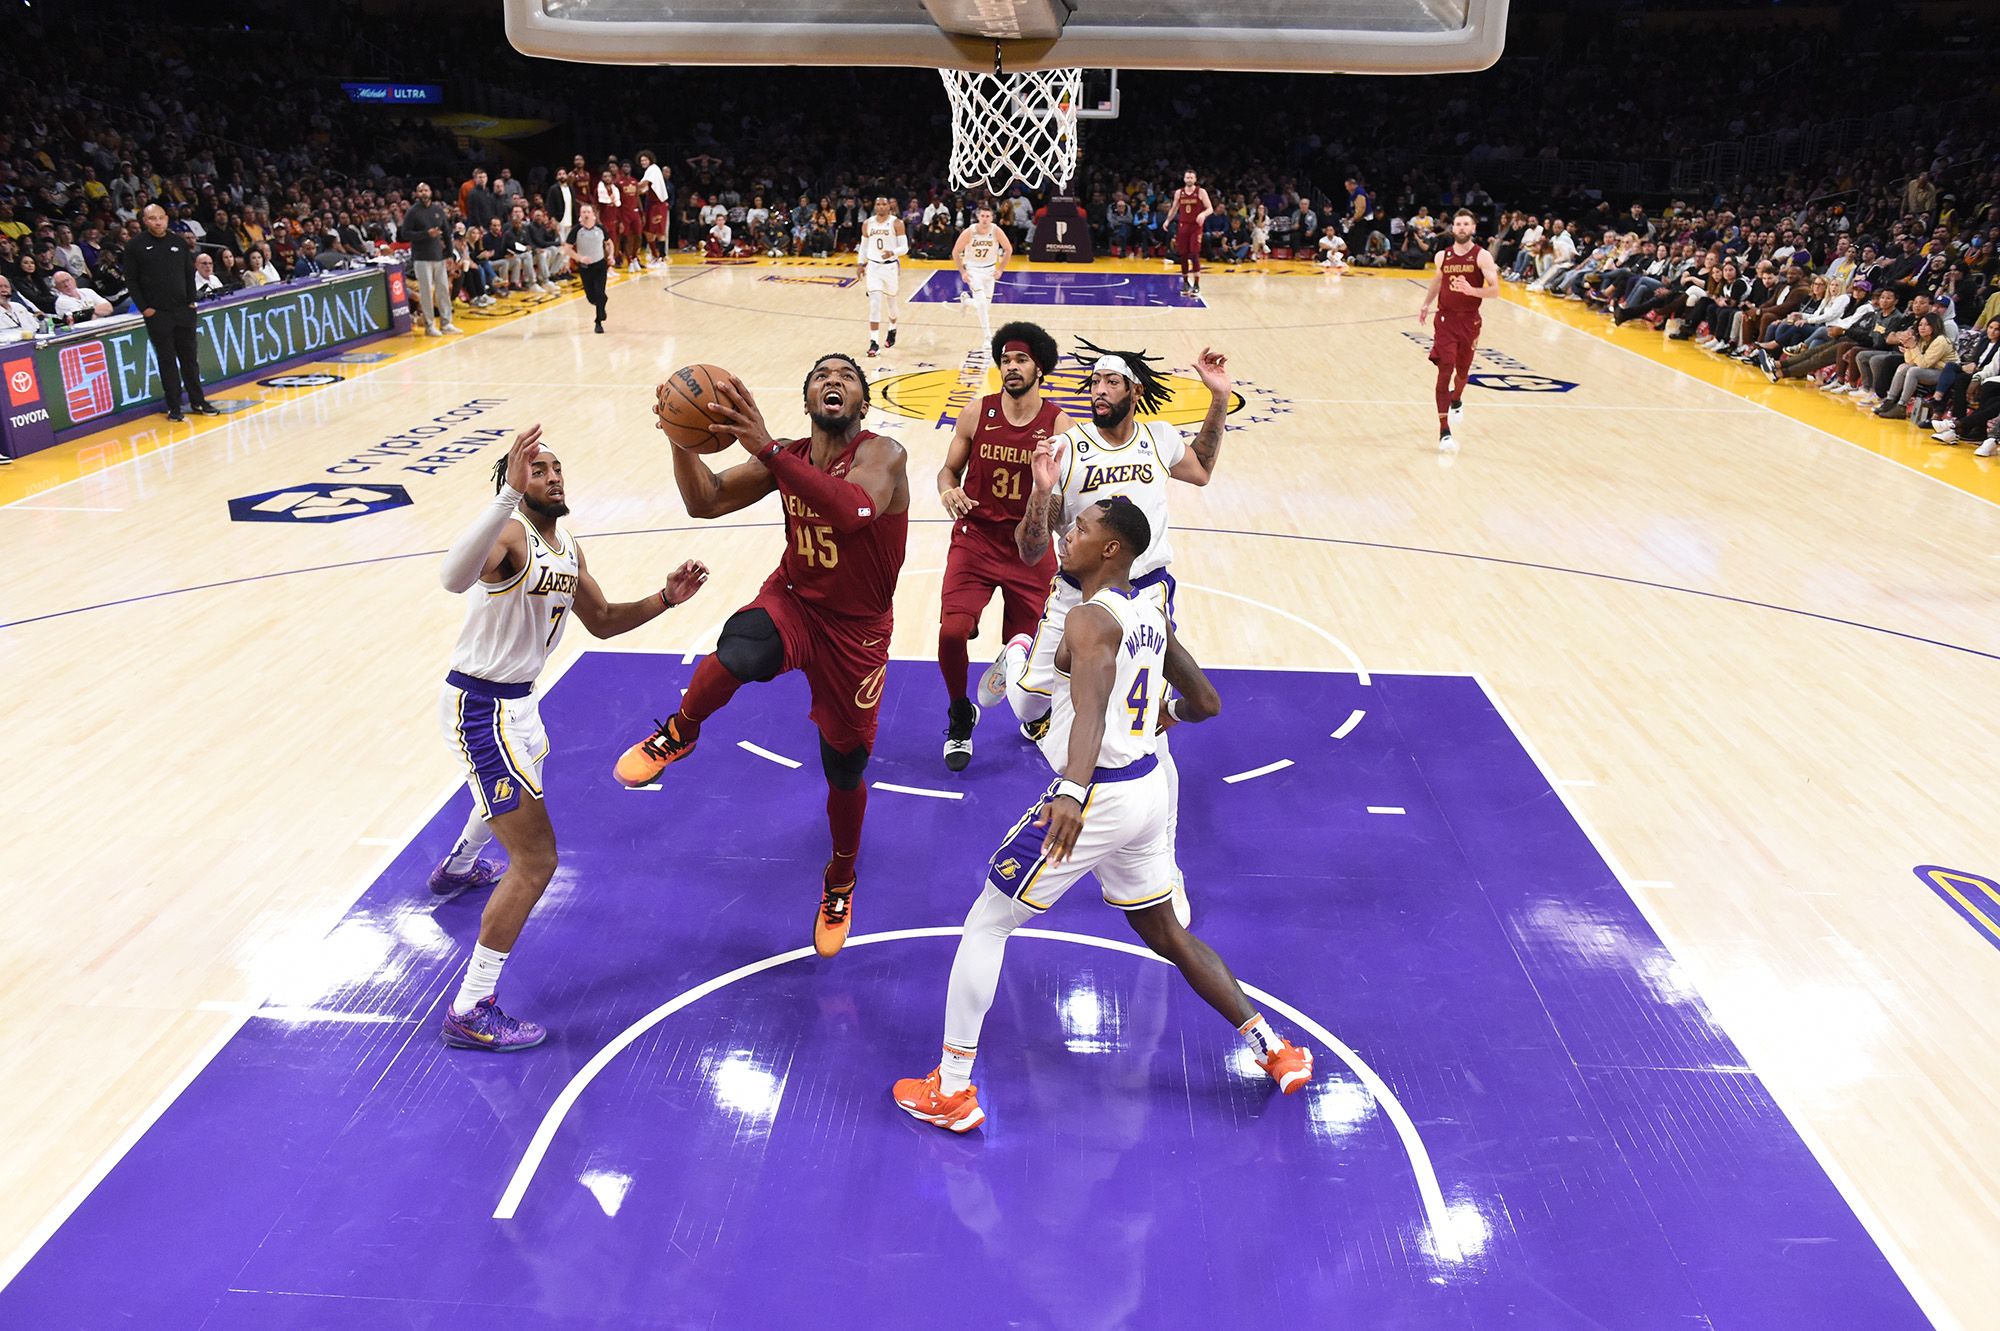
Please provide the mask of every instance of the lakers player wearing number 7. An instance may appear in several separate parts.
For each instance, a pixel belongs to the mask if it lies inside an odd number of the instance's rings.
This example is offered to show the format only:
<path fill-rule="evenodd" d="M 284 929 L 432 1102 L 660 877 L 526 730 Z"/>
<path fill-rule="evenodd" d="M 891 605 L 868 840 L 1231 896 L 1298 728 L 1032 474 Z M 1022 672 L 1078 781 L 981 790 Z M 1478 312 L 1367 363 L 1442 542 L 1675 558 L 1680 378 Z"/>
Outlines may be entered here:
<path fill-rule="evenodd" d="M 503 967 L 556 868 L 558 847 L 543 799 L 542 764 L 549 750 L 534 685 L 572 616 L 599 639 L 628 633 L 698 593 L 709 573 L 697 560 L 681 564 L 662 589 L 638 601 L 610 604 L 589 571 L 576 537 L 559 521 L 569 512 L 561 460 L 541 445 L 538 424 L 516 437 L 506 457 L 494 468 L 495 497 L 449 549 L 440 572 L 444 588 L 467 597 L 467 614 L 440 697 L 440 718 L 448 740 L 464 767 L 475 807 L 456 848 L 430 877 L 431 892 L 443 899 L 496 882 L 495 866 L 478 854 L 496 834 L 510 857 L 483 912 L 476 946 L 463 980 L 444 1017 L 441 1034 L 446 1045 L 501 1052 L 530 1048 L 546 1038 L 542 1026 L 505 1014 L 494 993 Z"/>
<path fill-rule="evenodd" d="M 1286 1095 L 1305 1087 L 1313 1073 L 1312 1050 L 1293 1045 L 1253 1008 L 1225 962 L 1178 922 L 1173 907 L 1169 789 L 1156 752 L 1167 684 L 1179 691 L 1168 715 L 1180 722 L 1202 722 L 1221 710 L 1216 691 L 1173 633 L 1164 585 L 1137 586 L 1131 568 L 1154 539 L 1147 516 L 1131 499 L 1117 495 L 1085 506 L 1067 531 L 1061 565 L 1084 599 L 1066 616 L 1055 658 L 1059 674 L 1051 724 L 1039 747 L 1057 776 L 989 860 L 981 893 L 966 919 L 948 981 L 942 1055 L 930 1075 L 895 1082 L 891 1096 L 906 1113 L 951 1132 L 969 1132 L 986 1118 L 970 1079 L 984 1018 L 993 1001 L 1010 934 L 1050 909 L 1084 874 L 1094 874 L 1106 903 L 1122 911 L 1142 942 L 1179 970 L 1196 993 L 1236 1025 L 1259 1065 Z"/>

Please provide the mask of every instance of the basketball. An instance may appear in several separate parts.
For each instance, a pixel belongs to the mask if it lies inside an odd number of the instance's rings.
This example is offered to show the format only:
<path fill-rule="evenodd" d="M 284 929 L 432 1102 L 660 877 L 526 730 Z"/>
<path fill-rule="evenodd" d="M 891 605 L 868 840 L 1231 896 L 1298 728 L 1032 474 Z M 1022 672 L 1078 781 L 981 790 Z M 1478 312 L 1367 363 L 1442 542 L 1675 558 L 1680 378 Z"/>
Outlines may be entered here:
<path fill-rule="evenodd" d="M 714 365 L 698 363 L 678 368 L 658 387 L 656 413 L 662 429 L 675 446 L 701 454 L 716 453 L 734 445 L 733 437 L 712 431 L 708 404 L 716 401 L 715 384 L 730 377 L 728 372 Z"/>

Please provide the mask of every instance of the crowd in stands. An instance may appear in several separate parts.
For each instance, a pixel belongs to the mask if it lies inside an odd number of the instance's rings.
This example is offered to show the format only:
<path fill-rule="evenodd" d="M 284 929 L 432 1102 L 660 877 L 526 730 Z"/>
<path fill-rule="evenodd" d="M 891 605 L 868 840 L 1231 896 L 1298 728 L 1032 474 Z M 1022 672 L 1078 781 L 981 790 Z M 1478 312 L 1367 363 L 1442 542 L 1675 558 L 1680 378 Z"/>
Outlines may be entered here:
<path fill-rule="evenodd" d="M 748 95 L 739 71 L 587 68 L 526 61 L 495 40 L 440 48 L 421 40 L 423 16 L 291 9 L 241 0 L 257 23 L 218 22 L 208 6 L 165 0 L 114 25 L 34 11 L 4 58 L 16 75 L 0 91 L 0 327 L 101 318 L 125 297 L 121 261 L 146 203 L 159 202 L 200 254 L 198 286 L 206 298 L 404 253 L 417 181 L 428 181 L 444 211 L 443 249 L 455 298 L 478 305 L 570 281 L 564 243 L 585 202 L 600 209 L 622 268 L 644 270 L 672 248 L 715 256 L 848 254 L 877 193 L 895 199 L 917 257 L 945 258 L 979 198 L 944 183 L 944 97 L 923 70 L 784 70 Z M 1587 144 L 1590 157 L 1656 158 L 1752 132 L 1795 132 L 1855 109 L 1856 88 L 1872 87 L 1873 42 L 1732 42 L 1687 49 L 1608 24 L 1555 55 L 1527 50 L 1480 74 L 1418 80 L 1128 74 L 1121 119 L 1086 122 L 1080 196 L 1102 254 L 1164 257 L 1172 247 L 1171 190 L 1192 164 L 1217 207 L 1203 234 L 1211 263 L 1256 263 L 1289 257 L 1334 268 L 1426 266 L 1455 208 L 1470 207 L 1510 281 L 1600 310 L 1619 328 L 1643 327 L 1936 429 L 1941 438 L 1982 439 L 2000 405 L 2000 331 L 2000 186 L 1988 103 L 1980 114 L 1894 120 L 1824 161 L 1795 158 L 1782 173 L 1633 202 L 1572 185 L 1488 193 L 1474 177 Z M 289 27 L 326 23 L 410 62 L 398 74 L 535 89 L 560 127 L 521 148 L 456 138 L 421 118 L 349 102 Z M 1018 190 L 998 200 L 998 222 L 1024 247 L 1043 199 Z M 1978 59 L 1964 81 L 1926 94 L 1933 104 L 1984 92 Z M 550 140 L 597 144 L 550 161 Z M 1645 61 L 1646 78 L 1605 77 Z M 666 106 L 701 108 L 667 124 Z"/>

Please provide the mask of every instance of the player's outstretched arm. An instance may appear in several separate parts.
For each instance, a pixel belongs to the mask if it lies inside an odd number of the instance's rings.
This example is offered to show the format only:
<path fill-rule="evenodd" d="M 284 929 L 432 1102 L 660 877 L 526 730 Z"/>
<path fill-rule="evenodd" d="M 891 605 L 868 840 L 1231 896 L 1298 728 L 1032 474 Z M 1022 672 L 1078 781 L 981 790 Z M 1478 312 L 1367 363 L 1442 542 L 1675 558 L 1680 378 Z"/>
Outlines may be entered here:
<path fill-rule="evenodd" d="M 979 504 L 963 489 L 963 479 L 969 463 L 971 446 L 979 409 L 979 399 L 974 399 L 961 408 L 943 464 L 935 478 L 938 492 L 948 516 L 955 520 L 963 517 Z"/>
<path fill-rule="evenodd" d="M 1173 721 L 1195 723 L 1211 719 L 1220 714 L 1221 702 L 1219 694 L 1196 661 L 1180 642 L 1170 622 L 1163 668 L 1166 682 L 1180 695 L 1170 707 Z"/>
<path fill-rule="evenodd" d="M 1197 373 L 1211 393 L 1211 401 L 1203 422 L 1189 449 L 1169 470 L 1169 476 L 1199 486 L 1208 485 L 1217 464 L 1228 411 L 1233 398 L 1233 383 L 1227 371 L 1226 356 L 1205 347 L 1196 361 Z"/>
<path fill-rule="evenodd" d="M 524 564 L 527 557 L 526 538 L 519 524 L 511 522 L 540 450 L 541 427 L 538 423 L 517 436 L 509 450 L 504 483 L 493 499 L 448 550 L 440 569 L 441 584 L 449 591 L 462 594 L 479 581 L 500 581 Z"/>
<path fill-rule="evenodd" d="M 709 576 L 706 566 L 695 560 L 686 561 L 672 574 L 664 587 L 636 602 L 610 603 L 589 571 L 580 545 L 577 551 L 579 579 L 573 606 L 579 620 L 593 636 L 602 639 L 620 635 L 649 622 L 667 609 L 685 602 L 698 592 Z"/>
<path fill-rule="evenodd" d="M 1031 565 L 1039 563 L 1048 552 L 1052 531 L 1060 505 L 1061 497 L 1057 489 L 1061 476 L 1063 458 L 1069 446 L 1067 438 L 1057 437 L 1038 444 L 1031 460 L 1032 490 L 1015 531 L 1017 550 L 1023 561 Z"/>
<path fill-rule="evenodd" d="M 701 519 L 717 518 L 753 505 L 776 489 L 776 482 L 766 467 L 753 459 L 716 473 L 703 462 L 700 455 L 669 444 L 676 483 L 689 516 Z M 660 428 L 665 431 L 665 386 L 660 389 L 655 411 Z"/>

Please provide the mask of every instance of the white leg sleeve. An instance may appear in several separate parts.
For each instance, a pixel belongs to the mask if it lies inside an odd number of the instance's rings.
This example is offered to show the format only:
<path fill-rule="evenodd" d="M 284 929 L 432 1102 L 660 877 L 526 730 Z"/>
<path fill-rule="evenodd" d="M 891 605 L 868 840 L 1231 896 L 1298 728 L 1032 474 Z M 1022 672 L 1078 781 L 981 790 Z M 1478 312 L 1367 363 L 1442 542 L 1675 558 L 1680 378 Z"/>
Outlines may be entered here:
<path fill-rule="evenodd" d="M 869 321 L 872 326 L 877 325 L 881 322 L 883 298 L 880 290 L 871 290 L 867 293 L 869 312 Z"/>
<path fill-rule="evenodd" d="M 1008 938 L 1036 913 L 984 883 L 979 897 L 966 918 L 961 939 L 949 977 L 944 1042 L 960 1050 L 975 1051 L 986 1014 L 993 1001 Z"/>

